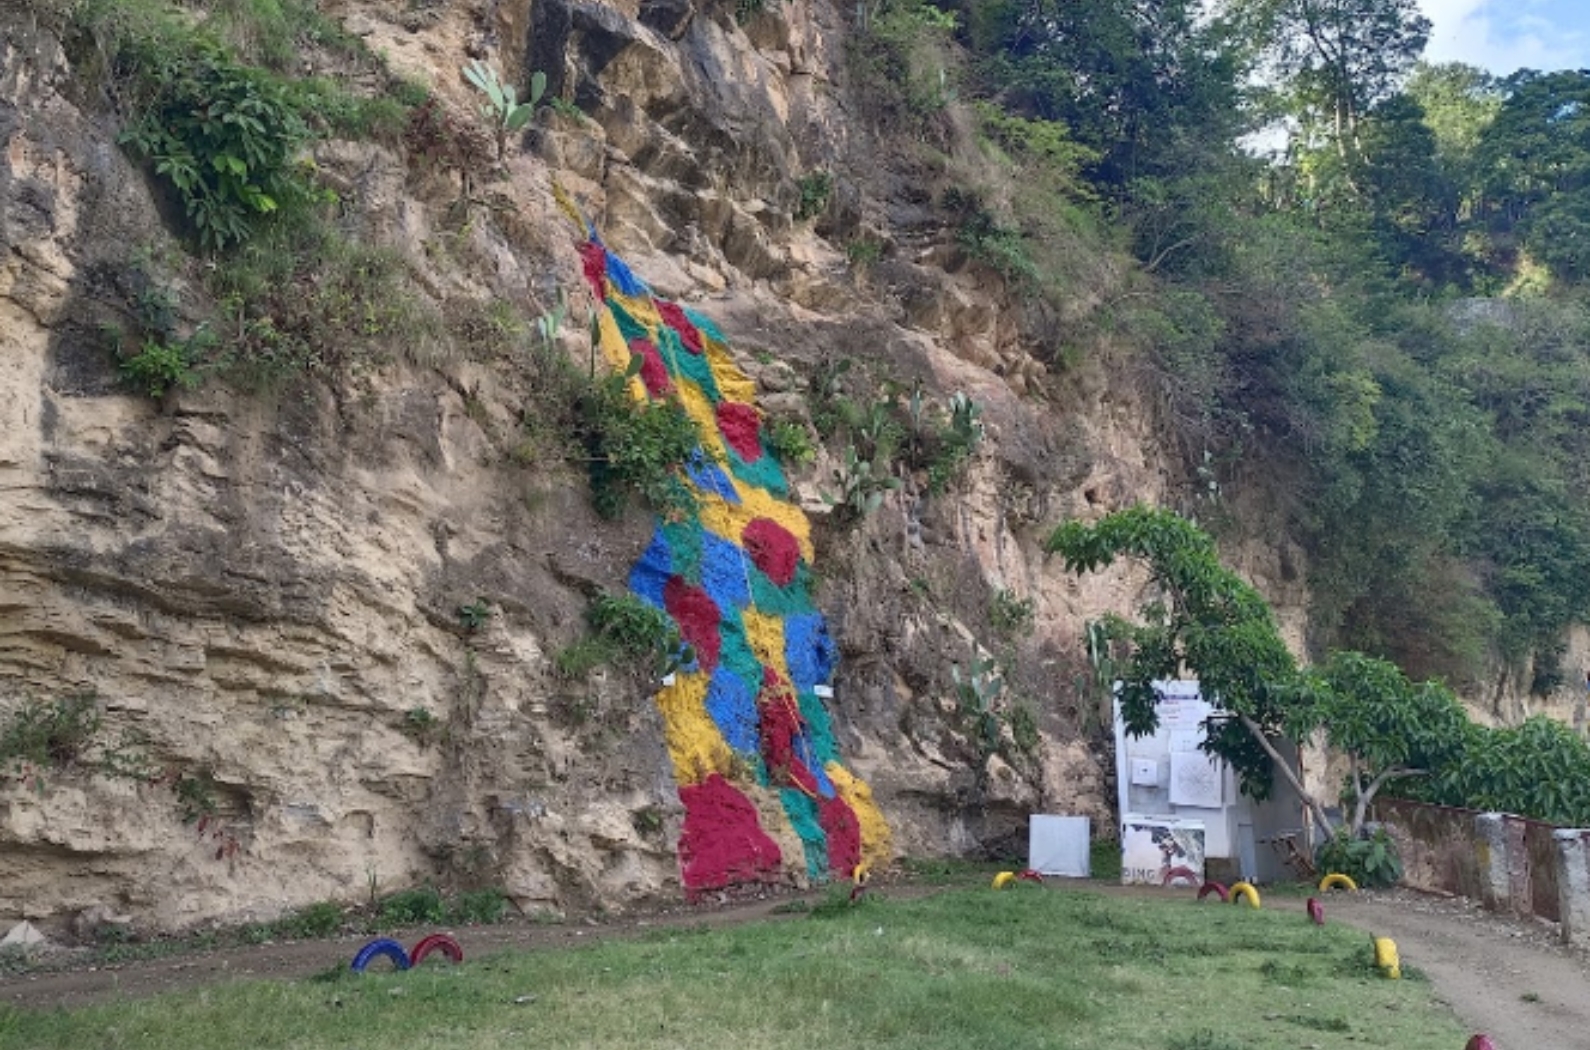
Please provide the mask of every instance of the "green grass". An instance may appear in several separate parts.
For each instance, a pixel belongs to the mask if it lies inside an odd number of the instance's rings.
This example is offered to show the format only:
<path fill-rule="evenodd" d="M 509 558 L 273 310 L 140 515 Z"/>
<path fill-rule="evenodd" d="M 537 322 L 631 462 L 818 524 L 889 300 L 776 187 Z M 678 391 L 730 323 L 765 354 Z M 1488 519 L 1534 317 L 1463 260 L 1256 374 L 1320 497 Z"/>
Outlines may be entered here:
<path fill-rule="evenodd" d="M 602 943 L 575 950 L 507 954 L 401 974 L 377 973 L 316 981 L 243 983 L 76 1011 L 30 1012 L 0 1008 L 0 1047 L 11 1048 L 322 1048 L 364 1046 L 474 1050 L 545 1045 L 591 1048 L 690 1047 L 694 1050 L 835 1047 L 907 1047 L 925 1050 L 1007 1050 L 1012 1047 L 1159 1050 L 1291 1050 L 1306 1043 L 1327 1050 L 1370 1045 L 1412 1050 L 1450 1050 L 1464 1037 L 1421 981 L 1386 981 L 1372 974 L 1368 936 L 1344 926 L 1312 927 L 1297 908 L 1261 910 L 1195 904 L 1184 897 L 1145 900 L 1025 885 L 1013 890 L 961 889 L 910 901 L 867 898 L 857 907 L 730 928 L 659 930 L 638 941 Z"/>

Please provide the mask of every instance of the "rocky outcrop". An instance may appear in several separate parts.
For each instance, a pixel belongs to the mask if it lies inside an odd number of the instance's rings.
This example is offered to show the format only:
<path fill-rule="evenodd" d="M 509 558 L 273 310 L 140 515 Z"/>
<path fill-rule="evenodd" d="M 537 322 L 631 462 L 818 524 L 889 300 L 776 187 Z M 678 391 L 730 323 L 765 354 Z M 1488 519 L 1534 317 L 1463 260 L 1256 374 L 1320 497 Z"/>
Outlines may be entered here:
<path fill-rule="evenodd" d="M 276 393 L 235 391 L 218 382 L 153 401 L 122 386 L 98 328 L 127 302 L 131 256 L 179 257 L 148 181 L 115 144 L 115 123 L 72 87 L 74 71 L 49 29 L 6 8 L 0 25 L 0 561 L 0 714 L 91 691 L 104 721 L 71 759 L 0 786 L 0 917 L 58 924 L 95 907 L 151 930 L 264 918 L 319 899 L 353 901 L 424 880 L 500 883 L 525 910 L 610 906 L 679 893 L 680 809 L 649 684 L 617 671 L 561 678 L 551 657 L 579 637 L 589 594 L 618 589 L 651 529 L 639 513 L 614 525 L 593 516 L 580 470 L 516 437 L 538 377 L 511 353 L 450 356 L 403 344 L 355 384 L 305 383 Z M 316 160 L 361 228 L 387 239 L 432 307 L 498 301 L 526 319 L 567 291 L 572 308 L 558 348 L 583 363 L 589 354 L 573 231 L 550 201 L 553 177 L 576 195 L 610 240 L 660 293 L 687 301 L 726 332 L 768 410 L 805 413 L 805 376 L 822 362 L 846 358 L 940 396 L 962 390 L 982 407 L 987 436 L 967 475 L 945 496 L 906 487 L 857 529 L 818 520 L 819 603 L 843 652 L 832 711 L 841 746 L 909 854 L 967 853 L 1021 844 L 1029 811 L 1075 812 L 1108 822 L 1112 792 L 1098 711 L 1076 641 L 1085 619 L 1134 606 L 1143 581 L 1130 570 L 1076 580 L 1044 560 L 1040 541 L 1056 520 L 1169 497 L 1173 470 L 1135 393 L 1097 361 L 1054 377 L 1002 285 L 918 228 L 862 280 L 838 246 L 862 229 L 890 239 L 885 207 L 844 170 L 863 133 L 845 111 L 841 13 L 828 3 L 780 6 L 743 27 L 718 6 L 655 0 L 635 6 L 542 0 L 526 7 L 460 5 L 417 21 L 395 8 L 355 6 L 339 13 L 349 28 L 458 105 L 468 104 L 454 71 L 467 55 L 487 55 L 512 72 L 539 69 L 585 115 L 545 114 L 492 190 L 498 203 L 462 230 L 445 223 L 454 188 L 411 174 L 393 149 L 340 142 L 320 147 Z M 997 649 L 1035 717 L 1035 744 L 988 753 L 958 710 L 950 669 Z M 815 225 L 793 220 L 799 175 L 833 169 L 835 194 Z M 822 518 L 833 460 L 827 455 L 794 482 L 807 512 Z M 1032 634 L 1001 634 L 989 614 L 997 593 L 1032 605 Z M 205 314 L 201 285 L 182 264 L 167 268 L 189 319 Z"/>

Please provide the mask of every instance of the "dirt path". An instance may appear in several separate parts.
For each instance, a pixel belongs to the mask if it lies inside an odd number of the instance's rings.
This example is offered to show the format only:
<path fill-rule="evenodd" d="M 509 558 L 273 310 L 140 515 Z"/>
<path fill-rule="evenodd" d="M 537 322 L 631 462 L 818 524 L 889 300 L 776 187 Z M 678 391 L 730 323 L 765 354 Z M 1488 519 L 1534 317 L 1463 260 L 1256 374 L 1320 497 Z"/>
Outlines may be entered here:
<path fill-rule="evenodd" d="M 1324 902 L 1328 919 L 1343 921 L 1396 941 L 1402 961 L 1429 975 L 1437 994 L 1473 1032 L 1489 1033 L 1500 1050 L 1590 1050 L 1590 956 L 1561 946 L 1555 928 L 1533 921 L 1499 917 L 1464 899 L 1435 898 L 1406 891 L 1353 896 L 1333 895 Z"/>

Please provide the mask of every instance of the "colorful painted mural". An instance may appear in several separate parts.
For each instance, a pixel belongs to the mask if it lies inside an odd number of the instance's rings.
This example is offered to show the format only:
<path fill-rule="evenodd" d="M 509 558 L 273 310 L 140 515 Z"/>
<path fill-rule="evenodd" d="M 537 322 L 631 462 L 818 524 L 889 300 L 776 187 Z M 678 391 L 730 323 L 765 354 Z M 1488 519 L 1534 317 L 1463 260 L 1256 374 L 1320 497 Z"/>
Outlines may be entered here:
<path fill-rule="evenodd" d="M 812 880 L 851 876 L 859 864 L 873 867 L 890 858 L 889 828 L 865 784 L 841 765 L 828 713 L 816 691 L 832 679 L 838 651 L 808 593 L 813 553 L 809 521 L 789 497 L 788 481 L 765 441 L 753 383 L 734 363 L 723 334 L 706 317 L 657 296 L 593 235 L 580 247 L 585 276 L 597 298 L 599 342 L 608 364 L 623 373 L 640 357 L 630 390 L 635 399 L 675 398 L 696 423 L 702 441 L 685 474 L 695 511 L 662 521 L 628 579 L 633 593 L 667 614 L 694 656 L 656 695 L 686 819 L 678 845 L 683 881 L 688 893 L 780 877 L 787 866 L 800 865 Z"/>

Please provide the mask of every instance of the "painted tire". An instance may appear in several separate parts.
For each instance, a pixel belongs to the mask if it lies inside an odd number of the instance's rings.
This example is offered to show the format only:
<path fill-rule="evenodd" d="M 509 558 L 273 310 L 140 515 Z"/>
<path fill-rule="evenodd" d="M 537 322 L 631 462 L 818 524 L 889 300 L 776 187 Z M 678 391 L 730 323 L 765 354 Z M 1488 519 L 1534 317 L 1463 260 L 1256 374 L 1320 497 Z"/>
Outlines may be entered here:
<path fill-rule="evenodd" d="M 351 969 L 355 972 L 364 972 L 369 963 L 379 956 L 386 956 L 392 960 L 396 969 L 401 971 L 409 969 L 411 964 L 409 957 L 401 945 L 395 941 L 387 938 L 380 938 L 371 941 L 361 948 L 352 960 Z"/>
<path fill-rule="evenodd" d="M 1178 866 L 1168 870 L 1162 878 L 1162 887 L 1170 887 L 1179 879 L 1185 879 L 1196 884 L 1198 880 L 1198 874 L 1190 868 L 1183 866 Z"/>
<path fill-rule="evenodd" d="M 1373 942 L 1375 964 L 1388 979 L 1400 979 L 1400 961 L 1397 948 L 1393 939 L 1382 937 L 1374 937 Z"/>
<path fill-rule="evenodd" d="M 854 904 L 861 899 L 868 891 L 868 885 L 864 882 L 859 882 L 854 884 L 849 894 L 849 901 Z"/>
<path fill-rule="evenodd" d="M 1357 891 L 1358 887 L 1355 881 L 1347 875 L 1339 873 L 1329 873 L 1320 880 L 1317 888 L 1322 892 L 1327 891 L 1335 887 L 1342 887 L 1350 891 Z"/>
<path fill-rule="evenodd" d="M 1319 901 L 1313 897 L 1308 897 L 1306 905 L 1307 913 L 1311 921 L 1316 925 L 1322 926 L 1325 924 L 1323 908 Z"/>
<path fill-rule="evenodd" d="M 1203 901 L 1209 894 L 1214 893 L 1222 903 L 1229 901 L 1229 891 L 1223 884 L 1217 881 L 1206 881 L 1198 892 L 1198 901 Z"/>
<path fill-rule="evenodd" d="M 1044 880 L 1043 875 L 1034 869 L 1029 868 L 1020 872 L 1017 878 L 1021 880 L 1039 883 L 1041 884 Z"/>
<path fill-rule="evenodd" d="M 454 938 L 448 935 L 439 933 L 426 936 L 416 943 L 410 953 L 410 965 L 417 968 L 426 957 L 435 952 L 441 953 L 454 963 L 461 963 L 463 959 L 463 951 Z"/>
<path fill-rule="evenodd" d="M 868 865 L 862 863 L 857 865 L 853 868 L 852 875 L 852 880 L 854 884 L 858 886 L 863 885 L 867 882 L 870 876 L 870 869 Z"/>
<path fill-rule="evenodd" d="M 1016 873 L 1009 871 L 1001 871 L 995 875 L 992 881 L 992 888 L 996 890 L 1003 889 L 1012 883 L 1016 880 Z"/>
<path fill-rule="evenodd" d="M 1247 882 L 1237 882 L 1231 886 L 1229 893 L 1230 902 L 1234 904 L 1245 898 L 1253 909 L 1258 909 L 1262 906 L 1260 895 L 1256 888 Z"/>
<path fill-rule="evenodd" d="M 1496 1050 L 1495 1044 L 1487 1034 L 1475 1034 L 1468 1042 L 1465 1047 L 1465 1050 Z"/>

